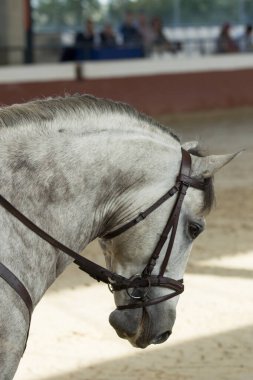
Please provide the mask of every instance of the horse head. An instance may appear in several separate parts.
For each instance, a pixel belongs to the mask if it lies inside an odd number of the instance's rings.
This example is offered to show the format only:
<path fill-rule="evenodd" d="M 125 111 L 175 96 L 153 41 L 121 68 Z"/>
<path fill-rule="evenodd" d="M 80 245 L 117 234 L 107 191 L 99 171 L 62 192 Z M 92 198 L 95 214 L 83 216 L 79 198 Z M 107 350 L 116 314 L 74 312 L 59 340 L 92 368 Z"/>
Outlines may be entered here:
<path fill-rule="evenodd" d="M 108 268 L 128 278 L 143 277 L 143 270 L 150 261 L 150 257 L 159 244 L 166 220 L 169 216 L 168 224 L 172 227 L 168 231 L 168 236 L 154 264 L 152 275 L 161 278 L 161 268 L 164 264 L 164 259 L 170 250 L 162 275 L 169 279 L 179 280 L 183 278 L 191 248 L 197 236 L 205 230 L 205 216 L 212 206 L 214 198 L 212 180 L 214 173 L 234 158 L 237 154 L 217 155 L 202 157 L 196 154 L 194 143 L 186 143 L 183 149 L 188 149 L 191 153 L 191 169 L 190 178 L 204 184 L 202 189 L 197 186 L 190 186 L 179 210 L 176 231 L 173 231 L 173 221 L 175 217 L 175 205 L 176 201 L 172 196 L 143 221 L 132 228 L 127 228 L 124 232 L 124 226 L 108 235 L 109 239 L 100 239 L 100 243 L 105 255 Z M 170 288 L 159 286 L 148 286 L 144 289 L 134 289 L 135 293 L 130 293 L 128 289 L 114 292 L 117 309 L 111 313 L 109 320 L 119 336 L 127 340 L 136 347 L 144 348 L 151 344 L 160 344 L 167 340 L 171 334 L 176 317 L 176 307 L 180 296 Z M 153 188 L 154 201 L 160 191 L 159 182 Z M 177 165 L 170 164 L 171 168 L 175 167 L 174 178 L 178 178 Z M 133 227 L 129 222 L 126 227 Z"/>

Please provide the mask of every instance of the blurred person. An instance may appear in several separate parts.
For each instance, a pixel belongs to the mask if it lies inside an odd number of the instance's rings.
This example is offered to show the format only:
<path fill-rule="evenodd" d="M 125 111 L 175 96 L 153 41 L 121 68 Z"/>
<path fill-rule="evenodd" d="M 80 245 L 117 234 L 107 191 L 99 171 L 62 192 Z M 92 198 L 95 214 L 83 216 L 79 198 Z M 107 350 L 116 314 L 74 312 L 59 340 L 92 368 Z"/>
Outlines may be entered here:
<path fill-rule="evenodd" d="M 141 36 L 137 28 L 134 23 L 134 16 L 132 12 L 127 12 L 124 18 L 124 20 L 120 28 L 120 32 L 122 36 L 124 45 L 133 46 L 140 45 L 141 41 Z"/>
<path fill-rule="evenodd" d="M 137 22 L 137 27 L 145 53 L 145 55 L 148 55 L 150 52 L 153 40 L 153 35 L 151 26 L 149 21 L 145 13 L 143 12 L 142 11 L 139 15 Z"/>
<path fill-rule="evenodd" d="M 82 32 L 77 33 L 75 37 L 75 44 L 77 56 L 77 60 L 88 59 L 91 57 L 91 51 L 94 46 L 95 37 L 94 26 L 93 22 L 91 19 L 87 19 L 84 31 Z"/>
<path fill-rule="evenodd" d="M 224 23 L 221 28 L 220 33 L 217 40 L 217 53 L 230 53 L 237 52 L 239 51 L 238 46 L 230 34 L 231 30 L 231 27 L 229 23 Z"/>
<path fill-rule="evenodd" d="M 100 42 L 101 46 L 106 47 L 112 47 L 116 46 L 116 37 L 111 24 L 107 23 L 104 27 L 102 31 L 100 33 Z"/>
<path fill-rule="evenodd" d="M 243 35 L 239 38 L 238 44 L 241 52 L 252 52 L 253 50 L 253 27 L 251 24 L 247 24 L 249 25 L 246 25 Z"/>
<path fill-rule="evenodd" d="M 166 37 L 163 31 L 163 25 L 160 17 L 154 17 L 151 22 L 152 32 L 152 47 L 154 52 L 162 53 L 168 51 L 173 51 L 173 47 L 171 43 Z"/>

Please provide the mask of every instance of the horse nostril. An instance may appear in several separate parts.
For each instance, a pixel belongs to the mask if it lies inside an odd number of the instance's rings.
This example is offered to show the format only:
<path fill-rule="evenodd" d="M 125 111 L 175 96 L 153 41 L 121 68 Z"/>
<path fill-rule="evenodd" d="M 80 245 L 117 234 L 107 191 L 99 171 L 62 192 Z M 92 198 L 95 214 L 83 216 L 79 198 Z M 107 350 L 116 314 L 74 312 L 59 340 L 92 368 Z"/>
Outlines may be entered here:
<path fill-rule="evenodd" d="M 122 338 L 131 337 L 133 337 L 136 333 L 141 320 L 142 314 L 142 310 L 140 309 L 136 309 L 136 311 L 131 313 L 127 311 L 120 311 L 116 309 L 116 310 L 111 313 L 109 319 L 109 321 L 112 326 L 116 331 L 118 335 Z"/>
<path fill-rule="evenodd" d="M 152 344 L 160 344 L 164 342 L 168 339 L 172 332 L 171 331 L 167 331 L 165 332 L 160 335 L 156 337 L 152 340 Z"/>

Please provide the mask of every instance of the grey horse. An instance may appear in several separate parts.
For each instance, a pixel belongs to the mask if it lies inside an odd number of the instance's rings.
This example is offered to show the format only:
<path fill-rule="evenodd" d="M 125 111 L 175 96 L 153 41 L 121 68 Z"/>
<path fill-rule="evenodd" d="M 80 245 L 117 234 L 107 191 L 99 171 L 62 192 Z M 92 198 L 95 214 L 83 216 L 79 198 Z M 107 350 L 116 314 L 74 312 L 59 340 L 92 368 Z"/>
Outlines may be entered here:
<path fill-rule="evenodd" d="M 181 145 L 179 139 L 167 128 L 127 105 L 86 95 L 39 100 L 23 104 L 0 108 L 0 168 L 1 178 L 0 193 L 16 207 L 44 230 L 76 251 L 82 251 L 88 243 L 134 218 L 140 211 L 148 207 L 168 190 L 175 182 L 181 164 Z M 1 207 L 0 209 L 0 261 L 16 275 L 29 291 L 34 305 L 38 303 L 47 289 L 73 260 L 42 240 Z M 110 240 L 100 239 L 108 268 L 128 278 L 142 270 L 153 250 L 175 201 L 171 198 L 145 220 L 123 234 Z M 29 323 L 28 313 L 21 297 L 0 277 L 0 380 L 9 380 L 13 378 L 24 350 Z M 175 321 L 175 311 L 179 296 L 165 302 L 146 308 L 145 314 L 142 308 L 130 310 L 115 310 L 110 317 L 110 322 L 120 337 L 128 339 L 134 346 L 144 348 L 151 344 L 161 343 L 169 336 Z M 205 227 L 205 214 L 212 208 L 213 192 L 211 187 L 205 191 L 189 188 L 181 212 L 172 254 L 165 275 L 172 278 L 182 278 L 193 241 Z M 202 157 L 198 156 L 196 142 L 188 142 L 182 146 L 192 154 L 192 175 L 197 178 L 211 178 L 214 173 L 230 161 L 235 155 L 208 156 Z M 127 303 L 129 298 L 125 291 L 115 292 L 115 305 Z M 154 290 L 155 296 L 164 295 L 164 289 L 158 288 Z"/>

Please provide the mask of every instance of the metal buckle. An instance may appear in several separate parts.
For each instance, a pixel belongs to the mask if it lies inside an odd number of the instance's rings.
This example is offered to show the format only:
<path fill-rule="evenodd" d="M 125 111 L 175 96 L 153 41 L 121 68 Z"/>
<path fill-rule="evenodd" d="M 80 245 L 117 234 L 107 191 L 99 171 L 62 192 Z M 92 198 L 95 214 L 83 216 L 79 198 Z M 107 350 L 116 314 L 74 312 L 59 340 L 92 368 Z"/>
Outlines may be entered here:
<path fill-rule="evenodd" d="M 112 294 L 113 293 L 116 291 L 113 289 L 113 284 L 117 282 L 113 279 L 113 275 L 110 277 L 108 277 L 109 283 L 107 284 L 108 288 Z"/>
<path fill-rule="evenodd" d="M 107 286 L 108 284 L 108 288 L 111 293 L 114 293 L 115 292 L 113 288 L 112 284 L 108 283 Z"/>
<path fill-rule="evenodd" d="M 142 212 L 136 217 L 135 222 L 136 223 L 138 223 L 145 219 L 145 217 L 143 213 Z"/>
<path fill-rule="evenodd" d="M 140 296 L 136 295 L 133 294 L 136 289 L 140 289 L 138 288 L 127 288 L 126 291 L 129 297 L 135 300 L 144 300 L 148 295 L 150 291 L 151 286 L 151 282 L 149 278 L 147 276 L 148 283 L 148 287 L 145 293 Z M 132 280 L 133 280 L 137 278 L 141 278 L 143 277 L 139 274 L 136 274 L 129 279 Z M 131 293 L 130 294 L 130 289 L 133 289 Z"/>

